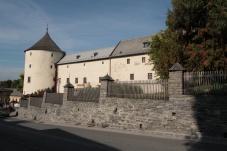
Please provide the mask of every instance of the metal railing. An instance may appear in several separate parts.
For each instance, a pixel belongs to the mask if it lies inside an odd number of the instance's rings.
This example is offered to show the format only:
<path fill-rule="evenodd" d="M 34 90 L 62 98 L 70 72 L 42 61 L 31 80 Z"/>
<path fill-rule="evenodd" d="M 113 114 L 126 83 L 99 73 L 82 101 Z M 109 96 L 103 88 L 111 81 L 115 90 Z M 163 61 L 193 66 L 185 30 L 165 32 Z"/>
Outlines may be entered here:
<path fill-rule="evenodd" d="M 46 93 L 46 98 L 45 103 L 57 104 L 62 105 L 63 103 L 63 93 Z"/>
<path fill-rule="evenodd" d="M 111 97 L 127 98 L 138 99 L 153 99 L 164 100 L 168 99 L 168 80 L 166 79 L 164 80 L 154 80 L 136 81 L 128 81 L 114 82 L 109 84 L 108 87 L 108 96 Z"/>
<path fill-rule="evenodd" d="M 76 88 L 74 91 L 74 93 L 72 101 L 76 101 L 89 102 L 99 102 L 100 92 L 100 88 Z"/>
<path fill-rule="evenodd" d="M 41 97 L 30 97 L 30 106 L 38 107 L 41 108 L 43 98 Z"/>
<path fill-rule="evenodd" d="M 185 72 L 184 75 L 184 94 L 191 95 L 227 95 L 227 71 L 205 71 L 203 72 Z"/>
<path fill-rule="evenodd" d="M 28 100 L 27 99 L 25 100 L 21 99 L 23 100 L 20 100 L 20 107 L 27 108 L 28 108 Z"/>

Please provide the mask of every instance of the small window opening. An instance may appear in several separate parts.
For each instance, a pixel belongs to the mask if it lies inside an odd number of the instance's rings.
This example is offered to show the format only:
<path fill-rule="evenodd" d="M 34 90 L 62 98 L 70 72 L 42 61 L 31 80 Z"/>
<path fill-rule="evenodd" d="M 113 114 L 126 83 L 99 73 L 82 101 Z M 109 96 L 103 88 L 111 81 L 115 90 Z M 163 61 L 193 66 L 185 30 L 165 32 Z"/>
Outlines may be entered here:
<path fill-rule="evenodd" d="M 97 56 L 98 54 L 98 52 L 96 52 L 95 51 L 94 56 Z"/>
<path fill-rule="evenodd" d="M 143 44 L 143 48 L 146 48 L 150 46 L 149 42 L 144 42 Z"/>
<path fill-rule="evenodd" d="M 152 78 L 152 73 L 148 73 L 148 80 L 151 80 Z"/>
<path fill-rule="evenodd" d="M 142 63 L 145 63 L 146 60 L 145 57 L 142 57 Z"/>
<path fill-rule="evenodd" d="M 127 64 L 130 64 L 130 59 L 127 59 Z"/>
<path fill-rule="evenodd" d="M 176 113 L 174 112 L 172 112 L 172 116 L 176 116 Z"/>
<path fill-rule="evenodd" d="M 28 83 L 32 82 L 31 81 L 31 77 L 28 77 Z"/>
<path fill-rule="evenodd" d="M 55 55 L 52 53 L 51 56 L 52 57 Z"/>

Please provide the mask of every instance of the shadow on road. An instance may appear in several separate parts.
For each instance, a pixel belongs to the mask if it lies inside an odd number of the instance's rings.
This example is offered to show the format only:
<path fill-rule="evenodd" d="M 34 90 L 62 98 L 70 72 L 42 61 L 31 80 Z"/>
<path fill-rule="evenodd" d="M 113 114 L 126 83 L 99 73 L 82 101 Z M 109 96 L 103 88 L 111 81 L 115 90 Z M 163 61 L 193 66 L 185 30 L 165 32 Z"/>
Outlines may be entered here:
<path fill-rule="evenodd" d="M 82 151 L 119 151 L 119 150 L 109 146 L 78 136 L 75 135 L 62 130 L 57 128 L 50 128 L 50 129 L 40 127 L 40 130 L 37 130 L 37 128 L 29 128 L 25 126 L 21 126 L 24 124 L 29 123 L 29 121 L 10 121 L 10 118 L 0 118 L 0 139 L 6 141 L 10 141 L 12 145 L 16 145 L 25 147 L 26 149 L 22 151 L 31 150 L 44 150 L 49 151 L 53 150 L 58 151 L 71 151 L 75 150 Z M 5 149 L 9 150 L 10 147 L 4 148 L 4 146 L 0 147 L 2 151 L 3 150 Z"/>

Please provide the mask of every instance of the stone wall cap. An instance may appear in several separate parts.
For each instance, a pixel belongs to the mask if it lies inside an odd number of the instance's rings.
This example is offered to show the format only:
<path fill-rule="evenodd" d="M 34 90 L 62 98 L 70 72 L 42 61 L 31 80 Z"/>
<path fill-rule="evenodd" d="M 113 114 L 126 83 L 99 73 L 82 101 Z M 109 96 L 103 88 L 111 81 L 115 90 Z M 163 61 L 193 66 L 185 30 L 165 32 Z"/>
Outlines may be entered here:
<path fill-rule="evenodd" d="M 107 75 L 101 78 L 101 81 L 114 81 L 114 79 L 107 74 Z"/>
<path fill-rule="evenodd" d="M 185 67 L 184 69 L 183 66 L 181 65 L 182 64 L 176 63 L 168 70 L 171 71 L 185 71 Z"/>
<path fill-rule="evenodd" d="M 64 87 L 65 88 L 74 88 L 74 87 L 71 83 L 67 83 Z"/>

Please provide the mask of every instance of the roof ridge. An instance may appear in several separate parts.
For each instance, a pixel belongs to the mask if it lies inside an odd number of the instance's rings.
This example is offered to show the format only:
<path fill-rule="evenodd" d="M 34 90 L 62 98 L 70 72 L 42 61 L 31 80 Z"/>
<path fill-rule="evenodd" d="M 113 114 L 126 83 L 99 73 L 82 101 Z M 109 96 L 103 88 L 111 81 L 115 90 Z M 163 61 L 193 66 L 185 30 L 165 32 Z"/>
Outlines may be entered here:
<path fill-rule="evenodd" d="M 99 48 L 100 49 L 87 50 L 76 52 L 68 54 L 67 55 L 79 54 L 80 53 L 91 52 L 97 50 L 102 50 L 106 49 L 115 48 L 117 46 L 113 46 L 111 47 Z"/>
<path fill-rule="evenodd" d="M 153 35 L 149 35 L 147 36 L 143 36 L 135 38 L 128 39 L 122 40 L 120 41 L 128 41 L 132 40 L 139 39 L 147 37 L 151 37 Z"/>

